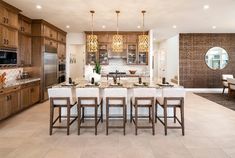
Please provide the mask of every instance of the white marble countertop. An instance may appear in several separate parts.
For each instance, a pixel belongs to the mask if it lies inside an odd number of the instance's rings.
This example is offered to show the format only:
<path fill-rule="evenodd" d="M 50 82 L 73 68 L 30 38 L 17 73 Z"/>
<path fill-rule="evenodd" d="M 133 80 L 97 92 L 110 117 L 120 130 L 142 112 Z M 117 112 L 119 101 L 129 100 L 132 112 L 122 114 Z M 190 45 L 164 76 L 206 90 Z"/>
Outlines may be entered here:
<path fill-rule="evenodd" d="M 10 81 L 6 82 L 3 86 L 3 90 L 5 88 L 8 88 L 21 85 L 33 82 L 38 81 L 40 81 L 40 78 L 29 78 L 27 79 L 23 79 Z"/>

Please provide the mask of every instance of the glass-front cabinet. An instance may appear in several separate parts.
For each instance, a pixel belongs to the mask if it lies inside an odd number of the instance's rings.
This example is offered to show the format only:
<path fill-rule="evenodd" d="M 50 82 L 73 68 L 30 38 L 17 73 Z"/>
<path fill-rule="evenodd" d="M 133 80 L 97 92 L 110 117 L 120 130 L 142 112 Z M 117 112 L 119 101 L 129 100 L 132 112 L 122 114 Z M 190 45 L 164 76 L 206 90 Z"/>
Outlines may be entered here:
<path fill-rule="evenodd" d="M 127 45 L 127 64 L 137 64 L 137 46 L 133 44 L 131 45 Z"/>
<path fill-rule="evenodd" d="M 148 52 L 139 52 L 139 57 L 138 64 L 145 65 L 149 64 L 148 63 Z"/>
<path fill-rule="evenodd" d="M 89 64 L 94 65 L 97 60 L 97 55 L 96 54 L 98 53 L 94 52 L 87 52 L 87 58 L 86 63 Z"/>
<path fill-rule="evenodd" d="M 99 45 L 99 60 L 100 64 L 105 65 L 109 64 L 108 55 L 108 49 L 106 44 L 101 44 L 103 45 Z"/>

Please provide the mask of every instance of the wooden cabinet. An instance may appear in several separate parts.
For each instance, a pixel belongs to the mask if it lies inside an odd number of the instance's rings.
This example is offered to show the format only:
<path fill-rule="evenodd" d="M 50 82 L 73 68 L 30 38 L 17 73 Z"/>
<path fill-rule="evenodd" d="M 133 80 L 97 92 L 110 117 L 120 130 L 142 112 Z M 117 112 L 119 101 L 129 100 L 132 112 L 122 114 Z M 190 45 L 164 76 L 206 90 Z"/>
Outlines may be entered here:
<path fill-rule="evenodd" d="M 57 44 L 58 44 L 56 41 L 48 39 L 45 39 L 44 44 L 48 46 L 50 46 L 56 48 L 57 48 Z"/>
<path fill-rule="evenodd" d="M 19 92 L 20 91 L 16 90 L 9 93 L 6 93 L 2 95 L 0 95 L 0 120 L 1 120 L 19 111 L 20 109 L 20 105 L 18 101 L 19 101 Z"/>
<path fill-rule="evenodd" d="M 8 8 L 10 7 L 3 5 L 5 4 L 0 4 L 0 14 L 1 24 L 12 27 L 17 29 L 18 27 L 18 16 L 19 10 L 13 9 Z M 1 1 L 0 3 L 2 3 Z"/>
<path fill-rule="evenodd" d="M 27 108 L 28 107 L 38 102 L 39 102 L 40 98 L 40 86 L 39 82 L 33 82 L 35 83 L 31 83 L 23 85 L 22 86 L 22 87 L 20 91 L 20 95 L 21 109 Z"/>
<path fill-rule="evenodd" d="M 37 83 L 36 83 L 33 85 L 32 86 L 30 89 L 29 94 L 30 92 L 30 105 L 32 105 L 38 102 L 39 102 L 40 98 L 40 86 L 39 82 Z"/>
<path fill-rule="evenodd" d="M 22 109 L 27 108 L 30 104 L 30 92 L 28 87 L 21 89 L 20 92 L 20 101 L 21 107 Z"/>
<path fill-rule="evenodd" d="M 31 19 L 28 18 L 23 15 L 20 15 L 19 18 L 19 29 L 20 33 L 24 33 L 30 35 L 31 35 Z"/>
<path fill-rule="evenodd" d="M 66 45 L 63 43 L 58 43 L 58 50 L 57 48 L 58 54 L 58 58 L 61 59 L 65 59 L 66 57 Z"/>
<path fill-rule="evenodd" d="M 57 40 L 57 31 L 50 27 L 46 25 L 44 25 L 43 28 L 44 29 L 43 34 L 44 36 L 49 38 Z"/>
<path fill-rule="evenodd" d="M 17 48 L 18 46 L 18 31 L 14 29 L 0 25 L 0 46 L 2 47 L 13 48 Z"/>
<path fill-rule="evenodd" d="M 19 34 L 19 51 L 20 61 L 20 65 L 27 66 L 28 66 L 32 64 L 31 60 L 32 54 L 32 40 L 31 36 L 23 34 Z"/>
<path fill-rule="evenodd" d="M 66 35 L 59 32 L 58 33 L 58 39 L 56 39 L 60 42 L 65 43 L 66 41 Z"/>

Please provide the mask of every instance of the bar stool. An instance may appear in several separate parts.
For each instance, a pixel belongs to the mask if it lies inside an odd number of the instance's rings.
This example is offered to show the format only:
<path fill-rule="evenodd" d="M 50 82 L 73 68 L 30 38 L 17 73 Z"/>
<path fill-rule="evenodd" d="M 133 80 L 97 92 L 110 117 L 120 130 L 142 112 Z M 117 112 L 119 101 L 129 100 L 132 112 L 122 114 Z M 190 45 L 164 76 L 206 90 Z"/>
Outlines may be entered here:
<path fill-rule="evenodd" d="M 75 106 L 77 102 L 76 103 L 75 99 L 72 94 L 72 89 L 70 88 L 50 88 L 52 89 L 48 89 L 48 93 L 50 101 L 50 130 L 49 132 L 51 136 L 53 128 L 67 128 L 67 135 L 69 135 L 70 131 L 70 126 L 77 118 L 77 116 L 71 116 L 70 112 L 72 107 L 74 107 Z M 55 123 L 59 120 L 60 124 L 61 122 L 61 118 L 67 118 L 67 125 L 65 126 L 54 126 Z M 55 108 L 59 108 L 59 115 L 54 121 L 54 110 Z M 66 108 L 67 110 L 67 116 L 61 116 L 61 108 Z M 72 120 L 70 119 L 73 118 Z"/>
<path fill-rule="evenodd" d="M 108 132 L 109 128 L 123 128 L 123 133 L 125 136 L 125 132 L 126 116 L 127 115 L 126 108 L 127 90 L 126 88 L 107 88 L 104 90 L 104 94 L 106 99 L 106 135 L 108 135 Z M 123 109 L 123 115 L 121 116 L 111 116 L 109 115 L 109 111 L 111 107 L 119 107 Z M 121 126 L 110 126 L 109 123 L 109 118 L 122 118 L 123 120 L 123 125 Z"/>
<path fill-rule="evenodd" d="M 103 100 L 100 96 L 99 92 L 99 88 L 76 88 L 76 96 L 78 100 L 78 135 L 80 135 L 80 129 L 83 128 L 95 128 L 95 135 L 97 135 L 97 127 L 100 121 L 103 122 Z M 81 123 L 84 122 L 85 118 L 94 118 L 95 122 L 95 125 L 93 126 L 81 126 Z M 92 116 L 85 116 L 85 108 L 94 108 L 94 115 Z M 100 107 L 101 114 L 100 115 L 98 119 L 98 108 Z M 82 112 L 82 117 L 81 114 L 81 110 Z"/>
<path fill-rule="evenodd" d="M 156 110 L 155 117 L 156 117 L 155 121 L 157 122 L 157 119 L 164 125 L 165 135 L 167 135 L 167 130 L 168 128 L 173 129 L 182 129 L 182 135 L 186 134 L 185 133 L 184 118 L 184 104 L 185 92 L 184 88 L 163 88 L 162 95 L 162 97 L 157 97 L 156 102 Z M 176 123 L 176 121 L 181 125 L 179 126 L 168 126 L 167 123 L 167 118 L 172 118 L 174 119 L 174 123 Z M 174 111 L 174 116 L 168 116 L 167 113 L 167 108 L 170 108 L 168 107 L 172 107 Z M 158 116 L 157 111 L 158 109 L 158 105 L 162 107 L 163 109 L 163 116 Z M 180 109 L 181 117 L 181 122 L 176 115 L 176 108 L 178 108 Z M 164 121 L 160 119 L 164 117 Z"/>
<path fill-rule="evenodd" d="M 154 136 L 155 132 L 154 117 L 154 101 L 156 93 L 156 89 L 154 88 L 134 88 L 133 91 L 133 96 L 131 99 L 130 116 L 131 122 L 133 121 L 135 125 L 135 133 L 137 136 L 137 130 L 143 128 L 141 129 L 146 129 L 150 128 L 152 129 L 152 133 Z M 149 123 L 151 123 L 151 125 L 149 126 L 139 126 L 138 123 L 138 118 L 149 118 Z M 147 116 L 139 116 L 138 112 L 138 108 L 148 108 L 149 110 L 149 115 Z M 133 119 L 133 113 L 132 115 L 133 107 L 135 110 L 135 116 Z"/>

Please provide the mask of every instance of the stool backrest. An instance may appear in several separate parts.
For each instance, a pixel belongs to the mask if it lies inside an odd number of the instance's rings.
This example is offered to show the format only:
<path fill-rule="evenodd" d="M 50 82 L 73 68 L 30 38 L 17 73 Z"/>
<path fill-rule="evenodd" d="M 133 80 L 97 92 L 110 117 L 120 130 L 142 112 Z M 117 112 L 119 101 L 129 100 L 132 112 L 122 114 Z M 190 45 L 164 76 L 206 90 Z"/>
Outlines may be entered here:
<path fill-rule="evenodd" d="M 140 100 L 137 100 L 137 104 L 142 105 L 152 104 L 150 99 L 147 98 L 154 98 L 155 100 L 156 94 L 156 89 L 154 88 L 134 88 L 133 91 L 133 103 L 135 103 L 135 100 L 138 98 L 144 98 Z M 144 99 L 145 98 L 147 99 Z"/>
<path fill-rule="evenodd" d="M 233 78 L 233 75 L 231 74 L 222 74 L 222 78 L 223 82 L 222 80 L 223 85 L 227 87 L 228 85 L 227 86 L 227 81 L 225 81 L 229 78 Z"/>
<path fill-rule="evenodd" d="M 124 97 L 126 98 L 125 101 L 126 99 L 125 103 L 127 103 L 127 88 L 105 88 L 104 91 L 104 97 L 106 98 L 108 97 L 113 98 L 120 97 Z M 113 99 L 114 100 L 109 100 L 109 104 L 122 104 L 122 101 L 121 100 L 117 100 Z"/>
<path fill-rule="evenodd" d="M 67 101 L 64 99 L 69 98 L 70 102 L 70 104 L 74 104 L 75 102 L 75 98 L 73 98 L 72 89 L 70 88 L 52 88 L 48 89 L 48 94 L 50 99 L 53 99 L 53 104 L 56 105 L 67 105 Z M 55 99 L 57 98 L 62 98 L 60 99 Z"/>
<path fill-rule="evenodd" d="M 97 104 L 99 104 L 100 97 L 99 88 L 76 88 L 76 97 L 79 98 L 84 98 L 81 100 L 81 104 L 95 104 L 95 100 L 93 99 L 83 99 L 86 98 L 96 98 L 97 100 Z"/>
<path fill-rule="evenodd" d="M 185 89 L 183 88 L 163 88 L 162 94 L 163 98 L 183 98 L 184 100 L 185 96 Z M 179 99 L 173 100 L 175 99 L 167 101 L 167 104 L 174 105 L 178 105 L 180 104 L 180 100 Z"/>
<path fill-rule="evenodd" d="M 235 79 L 233 78 L 229 78 L 227 79 L 228 83 L 229 85 L 230 83 L 230 89 L 235 90 Z"/>

